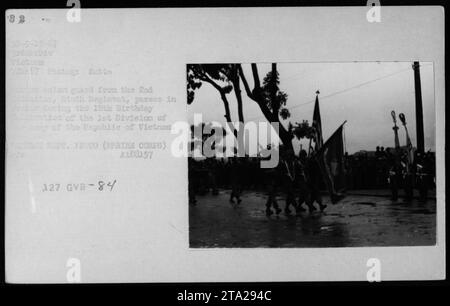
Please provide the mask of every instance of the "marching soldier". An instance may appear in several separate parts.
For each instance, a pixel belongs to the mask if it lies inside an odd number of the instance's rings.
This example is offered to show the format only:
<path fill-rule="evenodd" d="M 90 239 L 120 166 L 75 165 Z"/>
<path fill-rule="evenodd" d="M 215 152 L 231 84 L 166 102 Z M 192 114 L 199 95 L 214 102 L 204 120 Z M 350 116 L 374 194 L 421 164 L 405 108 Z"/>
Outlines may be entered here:
<path fill-rule="evenodd" d="M 398 201 L 398 187 L 401 175 L 400 176 L 401 170 L 399 163 L 395 155 L 390 153 L 390 151 L 387 152 L 389 152 L 387 156 L 388 168 L 389 168 L 388 173 L 388 183 L 391 190 L 392 197 L 390 198 L 394 201 Z"/>
<path fill-rule="evenodd" d="M 403 188 L 405 193 L 405 197 L 406 201 L 411 201 L 413 197 L 413 175 L 411 167 L 410 163 L 409 165 L 407 154 L 403 154 L 401 162 L 401 167 L 403 182 Z"/>
<path fill-rule="evenodd" d="M 264 169 L 263 173 L 264 184 L 266 188 L 267 192 L 267 200 L 265 205 L 266 207 L 266 216 L 270 216 L 273 214 L 272 207 L 275 209 L 275 213 L 278 215 L 282 210 L 279 208 L 276 197 L 277 197 L 277 188 L 280 176 L 280 163 L 276 167 L 272 168 Z M 268 151 L 271 150 L 271 146 L 269 144 L 267 148 Z M 262 170 L 258 166 L 257 169 Z M 267 159 L 271 159 L 268 156 Z"/>
<path fill-rule="evenodd" d="M 265 207 L 266 205 L 266 215 L 269 216 L 273 214 L 272 207 L 275 209 L 275 213 L 278 215 L 281 211 L 281 210 L 278 205 L 276 197 L 277 195 L 277 187 L 279 175 L 278 174 L 279 171 L 277 167 L 269 169 L 266 170 L 267 188 L 267 201 Z"/>
<path fill-rule="evenodd" d="M 211 188 L 213 196 L 214 195 L 218 195 L 217 182 L 216 177 L 218 170 L 217 160 L 214 158 L 209 158 L 206 160 L 207 168 L 207 169 L 208 188 Z"/>
<path fill-rule="evenodd" d="M 314 206 L 314 202 L 317 202 L 321 211 L 323 211 L 328 206 L 322 203 L 322 198 L 320 192 L 320 188 L 321 178 L 319 166 L 316 160 L 314 154 L 308 159 L 306 168 L 307 180 L 307 186 L 309 193 L 309 195 L 306 203 L 309 209 L 310 214 L 316 209 Z"/>
<path fill-rule="evenodd" d="M 398 158 L 394 156 L 394 160 L 390 161 L 389 176 L 389 185 L 391 189 L 392 195 L 392 200 L 397 202 L 398 198 L 398 190 L 402 186 L 405 193 L 405 200 L 409 202 L 412 198 L 412 177 L 409 172 L 407 163 L 404 156 Z"/>
<path fill-rule="evenodd" d="M 425 158 L 421 153 L 417 153 L 415 157 L 416 182 L 416 185 L 419 191 L 419 196 L 421 201 L 425 201 L 427 197 L 428 190 L 429 174 L 429 169 L 427 169 L 427 164 Z"/>
<path fill-rule="evenodd" d="M 231 160 L 231 167 L 230 180 L 232 189 L 229 202 L 233 204 L 235 203 L 234 199 L 236 199 L 238 204 L 242 201 L 240 197 L 241 192 L 241 188 L 240 183 L 241 183 L 240 176 L 240 166 L 241 166 L 239 162 L 238 157 L 234 156 Z"/>
<path fill-rule="evenodd" d="M 309 192 L 307 184 L 306 173 L 307 154 L 306 150 L 301 150 L 299 154 L 299 157 L 297 163 L 298 166 L 297 169 L 298 172 L 296 176 L 297 178 L 296 184 L 298 188 L 298 197 L 297 208 L 296 206 L 297 213 L 302 212 L 306 211 L 305 210 L 302 206 L 303 202 L 304 203 L 306 204 L 309 196 Z"/>

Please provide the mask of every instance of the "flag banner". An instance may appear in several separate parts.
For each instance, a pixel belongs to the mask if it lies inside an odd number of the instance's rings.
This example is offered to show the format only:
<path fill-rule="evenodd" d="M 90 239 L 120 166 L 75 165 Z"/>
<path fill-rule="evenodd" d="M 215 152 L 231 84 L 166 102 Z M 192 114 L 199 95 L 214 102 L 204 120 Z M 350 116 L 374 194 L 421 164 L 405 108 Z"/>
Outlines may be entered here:
<path fill-rule="evenodd" d="M 406 162 L 408 163 L 407 168 L 407 172 L 409 172 L 412 170 L 410 169 L 414 161 L 414 148 L 413 148 L 411 140 L 409 136 L 408 130 L 406 124 L 406 119 L 404 114 L 400 112 L 399 117 L 405 129 L 406 137 L 406 154 L 407 160 Z"/>
<path fill-rule="evenodd" d="M 318 93 L 316 96 L 315 105 L 314 109 L 312 126 L 315 130 L 314 137 L 315 146 L 314 150 L 317 152 L 323 145 L 322 129 L 321 122 L 320 110 L 319 106 Z"/>
<path fill-rule="evenodd" d="M 330 193 L 332 203 L 335 204 L 344 197 L 344 193 L 346 189 L 344 153 L 343 132 L 343 123 L 325 143 L 317 153 L 316 157 L 325 183 Z"/>

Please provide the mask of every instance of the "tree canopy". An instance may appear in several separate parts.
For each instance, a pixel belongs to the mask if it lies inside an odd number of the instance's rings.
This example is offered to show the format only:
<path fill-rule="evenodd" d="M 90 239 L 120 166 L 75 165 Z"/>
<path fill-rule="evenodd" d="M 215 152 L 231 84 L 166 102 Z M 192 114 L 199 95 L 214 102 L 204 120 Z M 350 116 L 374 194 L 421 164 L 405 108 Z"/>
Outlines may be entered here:
<path fill-rule="evenodd" d="M 237 135 L 236 131 L 232 124 L 233 120 L 231 115 L 228 95 L 234 93 L 237 102 L 238 110 L 238 121 L 244 124 L 243 103 L 241 89 L 241 81 L 244 87 L 245 92 L 250 99 L 257 103 L 262 113 L 267 120 L 272 123 L 278 123 L 279 136 L 285 147 L 292 148 L 292 139 L 295 137 L 299 139 L 305 137 L 310 139 L 313 131 L 307 121 L 293 124 L 290 121 L 286 129 L 280 120 L 286 120 L 291 116 L 287 106 L 288 95 L 279 88 L 280 82 L 276 64 L 277 63 L 273 63 L 270 70 L 263 79 L 261 84 L 257 66 L 252 62 L 251 67 L 253 82 L 253 89 L 251 89 L 242 68 L 241 64 L 191 64 L 187 65 L 187 90 L 188 104 L 192 104 L 195 99 L 195 94 L 196 90 L 200 89 L 205 82 L 214 87 L 218 92 L 221 98 L 225 112 L 224 116 L 232 131 Z"/>

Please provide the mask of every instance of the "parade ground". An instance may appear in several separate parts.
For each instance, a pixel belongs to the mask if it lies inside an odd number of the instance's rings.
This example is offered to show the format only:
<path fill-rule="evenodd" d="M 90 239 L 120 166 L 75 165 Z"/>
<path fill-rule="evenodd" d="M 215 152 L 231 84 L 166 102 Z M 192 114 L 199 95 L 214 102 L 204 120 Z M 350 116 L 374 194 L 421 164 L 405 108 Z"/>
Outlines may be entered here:
<path fill-rule="evenodd" d="M 426 201 L 419 201 L 416 197 L 410 202 L 405 202 L 401 196 L 397 202 L 390 201 L 389 190 L 357 190 L 350 192 L 345 198 L 335 205 L 331 204 L 328 196 L 323 196 L 324 203 L 328 205 L 324 212 L 316 211 L 311 214 L 307 211 L 287 216 L 282 212 L 278 215 L 266 216 L 265 211 L 266 196 L 262 193 L 250 191 L 242 193 L 242 202 L 236 206 L 229 202 L 230 190 L 221 190 L 217 196 L 209 194 L 197 197 L 197 204 L 189 207 L 189 221 L 190 227 L 189 236 L 191 248 L 222 248 L 307 247 L 351 247 L 386 246 L 421 246 L 434 245 L 436 240 L 436 202 L 434 193 L 430 193 Z M 278 201 L 279 206 L 284 209 L 284 198 L 280 197 Z"/>

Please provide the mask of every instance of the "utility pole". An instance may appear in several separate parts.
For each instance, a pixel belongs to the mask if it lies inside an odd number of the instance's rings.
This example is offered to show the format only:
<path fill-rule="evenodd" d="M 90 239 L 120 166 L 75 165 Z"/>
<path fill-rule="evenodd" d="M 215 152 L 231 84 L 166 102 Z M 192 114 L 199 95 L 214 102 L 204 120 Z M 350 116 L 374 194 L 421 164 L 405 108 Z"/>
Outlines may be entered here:
<path fill-rule="evenodd" d="M 424 137 L 423 116 L 422 95 L 421 90 L 420 69 L 420 65 L 418 61 L 415 61 L 412 66 L 414 71 L 415 91 L 415 99 L 416 121 L 416 127 L 417 149 L 419 153 L 424 153 Z"/>

